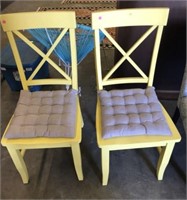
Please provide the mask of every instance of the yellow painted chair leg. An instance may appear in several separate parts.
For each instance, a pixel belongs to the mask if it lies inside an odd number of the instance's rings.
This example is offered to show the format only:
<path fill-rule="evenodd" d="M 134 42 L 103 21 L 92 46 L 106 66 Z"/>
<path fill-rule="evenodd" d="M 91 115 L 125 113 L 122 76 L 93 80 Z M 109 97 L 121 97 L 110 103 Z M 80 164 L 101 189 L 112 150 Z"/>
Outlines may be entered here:
<path fill-rule="evenodd" d="M 78 144 L 73 144 L 71 147 L 73 158 L 75 168 L 77 176 L 79 181 L 82 181 L 83 179 L 82 164 L 81 154 L 80 149 L 80 145 Z"/>
<path fill-rule="evenodd" d="M 108 149 L 102 148 L 102 156 L 101 154 L 102 158 L 101 156 L 102 164 L 102 185 L 105 186 L 106 186 L 108 182 L 109 172 L 109 159 L 110 161 L 109 155 L 110 157 L 109 153 L 110 153 Z"/>
<path fill-rule="evenodd" d="M 85 127 L 84 126 L 84 121 L 81 113 L 81 128 Z"/>
<path fill-rule="evenodd" d="M 160 155 L 157 166 L 157 176 L 158 180 L 162 180 L 163 178 L 164 173 L 166 168 L 168 164 L 173 150 L 175 143 L 171 142 L 172 143 L 168 143 L 165 147 L 162 147 L 162 149 L 160 153 Z"/>
<path fill-rule="evenodd" d="M 26 153 L 26 149 L 22 149 L 21 152 L 22 157 L 24 157 L 25 153 Z"/>
<path fill-rule="evenodd" d="M 22 154 L 20 150 L 12 148 L 13 147 L 7 147 L 9 153 L 13 161 L 16 168 L 21 176 L 23 183 L 26 184 L 28 183 L 29 179 L 27 168 L 25 162 L 24 162 Z"/>

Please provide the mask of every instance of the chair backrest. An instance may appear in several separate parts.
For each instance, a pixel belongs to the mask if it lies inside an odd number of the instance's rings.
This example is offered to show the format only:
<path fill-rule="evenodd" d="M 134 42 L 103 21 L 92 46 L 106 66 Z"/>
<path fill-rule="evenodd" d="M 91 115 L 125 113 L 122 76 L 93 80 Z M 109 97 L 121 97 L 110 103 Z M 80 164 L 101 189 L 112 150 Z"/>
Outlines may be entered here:
<path fill-rule="evenodd" d="M 103 86 L 118 84 L 133 83 L 146 83 L 150 86 L 152 86 L 154 76 L 157 57 L 161 39 L 163 28 L 167 23 L 168 16 L 169 12 L 169 8 L 139 8 L 137 9 L 123 9 L 108 11 L 100 11 L 92 13 L 92 28 L 94 29 L 95 41 L 95 56 L 96 62 L 97 82 L 99 90 L 103 89 Z M 147 31 L 131 46 L 127 52 L 123 49 L 113 37 L 107 32 L 106 28 L 119 27 L 131 27 L 136 26 L 149 27 Z M 107 74 L 103 77 L 102 73 L 101 58 L 100 46 L 99 39 L 99 30 L 101 30 L 115 47 L 122 54 L 122 58 L 111 68 Z M 145 74 L 141 68 L 135 62 L 130 56 L 143 41 L 155 30 L 157 30 L 154 42 L 151 60 L 149 71 L 148 75 Z M 135 70 L 139 73 L 140 77 L 128 77 L 116 78 L 112 77 L 113 74 L 126 59 Z"/>
<path fill-rule="evenodd" d="M 24 90 L 28 90 L 29 86 L 40 85 L 71 85 L 73 89 L 78 89 L 77 76 L 77 62 L 76 41 L 75 37 L 76 21 L 75 11 L 66 11 L 64 12 L 26 12 L 20 13 L 4 14 L 0 16 L 3 29 L 7 34 L 12 50 L 19 73 L 22 84 Z M 69 35 L 71 54 L 71 76 L 66 73 L 63 69 L 56 64 L 50 56 L 66 33 L 70 34 Z M 26 30 L 29 29 L 40 29 L 38 28 L 51 29 L 56 29 L 60 30 L 60 34 L 56 38 L 56 39 L 46 53 L 40 50 L 31 40 L 31 38 Z M 29 46 L 38 54 L 43 58 L 41 60 L 35 69 L 32 73 L 28 78 L 25 75 L 23 65 L 17 45 L 16 40 L 17 37 L 27 44 Z M 58 71 L 61 76 L 60 78 L 56 78 L 36 79 L 35 77 L 42 67 L 46 61 L 57 71 Z M 24 52 L 25 54 L 28 52 Z"/>

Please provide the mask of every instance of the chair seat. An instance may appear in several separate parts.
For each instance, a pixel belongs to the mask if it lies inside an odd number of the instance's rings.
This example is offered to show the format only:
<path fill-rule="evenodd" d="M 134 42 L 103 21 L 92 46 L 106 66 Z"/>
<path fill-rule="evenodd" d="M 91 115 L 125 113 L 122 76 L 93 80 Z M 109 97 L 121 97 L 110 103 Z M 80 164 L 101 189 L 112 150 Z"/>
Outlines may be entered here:
<path fill-rule="evenodd" d="M 135 89 L 113 90 L 109 91 L 103 90 L 98 92 L 99 98 L 101 104 L 102 124 L 102 129 L 103 135 L 101 136 L 105 139 L 108 138 L 117 137 L 139 135 L 171 135 L 171 133 L 164 116 L 162 113 L 162 109 L 157 97 L 155 91 L 154 87 L 149 87 L 145 89 Z"/>
<path fill-rule="evenodd" d="M 66 91 L 62 90 L 56 91 L 44 91 L 32 92 L 21 90 L 20 97 L 17 106 L 9 127 L 5 136 L 7 138 L 22 138 L 45 137 L 68 137 L 72 138 L 75 137 L 76 111 L 76 105 L 77 91 L 75 90 Z"/>

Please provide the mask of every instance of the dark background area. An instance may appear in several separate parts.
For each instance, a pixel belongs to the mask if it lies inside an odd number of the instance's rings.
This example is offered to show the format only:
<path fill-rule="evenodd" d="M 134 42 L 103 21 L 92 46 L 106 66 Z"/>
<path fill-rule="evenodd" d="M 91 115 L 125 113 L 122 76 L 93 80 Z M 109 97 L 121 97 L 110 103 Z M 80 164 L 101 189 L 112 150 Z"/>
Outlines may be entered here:
<path fill-rule="evenodd" d="M 1 10 L 5 9 L 8 5 L 14 2 L 15 1 L 1 1 Z"/>
<path fill-rule="evenodd" d="M 156 89 L 158 96 L 164 99 L 177 99 L 179 92 L 183 75 L 186 62 L 186 1 L 144 1 L 138 0 L 140 1 L 119 1 L 117 6 L 119 9 L 126 8 L 154 7 L 169 7 L 170 10 L 169 15 L 168 24 L 164 29 L 159 52 L 158 57 L 155 74 L 154 85 Z M 143 48 L 137 48 L 131 57 L 141 66 L 143 66 L 143 71 L 146 72 L 148 71 L 150 56 L 142 53 L 143 52 L 149 50 L 151 42 L 153 39 L 153 35 L 147 39 L 149 40 L 145 41 Z M 134 35 L 129 27 L 127 30 L 119 29 L 117 37 L 119 42 L 125 50 L 128 50 L 128 45 L 133 44 L 136 40 L 137 36 L 142 30 L 138 28 Z M 122 67 L 118 70 L 118 74 L 125 73 L 130 76 L 133 72 L 127 61 L 121 66 Z M 121 56 L 120 52 L 116 52 L 116 60 L 118 60 Z M 128 38 L 128 42 L 124 42 L 126 38 Z M 123 66 L 127 67 L 125 72 Z"/>

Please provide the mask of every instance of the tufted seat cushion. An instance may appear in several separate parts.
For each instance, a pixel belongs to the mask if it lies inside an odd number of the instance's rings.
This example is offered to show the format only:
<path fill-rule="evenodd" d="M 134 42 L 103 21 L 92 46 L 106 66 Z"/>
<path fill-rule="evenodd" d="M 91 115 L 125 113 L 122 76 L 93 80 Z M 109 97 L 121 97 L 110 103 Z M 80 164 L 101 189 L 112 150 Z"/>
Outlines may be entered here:
<path fill-rule="evenodd" d="M 135 89 L 115 90 L 107 91 L 103 90 L 98 92 L 99 98 L 101 103 L 102 125 L 103 138 L 107 138 L 124 136 L 143 135 L 171 135 L 171 133 L 163 115 L 162 112 L 161 106 L 157 98 L 155 91 L 153 87 L 149 87 L 146 89 Z"/>
<path fill-rule="evenodd" d="M 15 112 L 10 125 L 5 136 L 8 138 L 21 138 L 44 137 L 74 137 L 75 131 L 76 109 L 76 101 L 77 91 L 73 90 L 67 91 L 44 91 L 32 92 L 21 90 L 20 96 Z"/>

